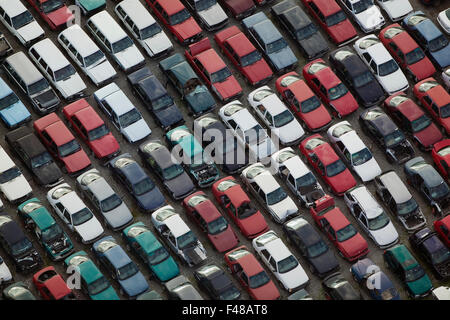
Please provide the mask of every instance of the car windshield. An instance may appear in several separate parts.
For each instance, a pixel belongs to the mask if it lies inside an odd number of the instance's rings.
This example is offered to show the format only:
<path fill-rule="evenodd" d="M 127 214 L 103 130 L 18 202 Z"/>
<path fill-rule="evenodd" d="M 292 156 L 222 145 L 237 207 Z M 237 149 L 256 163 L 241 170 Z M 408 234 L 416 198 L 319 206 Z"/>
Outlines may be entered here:
<path fill-rule="evenodd" d="M 117 194 L 114 194 L 101 201 L 100 205 L 102 212 L 107 212 L 112 210 L 118 207 L 122 204 L 122 200 L 121 199 Z"/>
<path fill-rule="evenodd" d="M 383 228 L 387 225 L 389 224 L 390 220 L 384 211 L 381 214 L 376 217 L 372 219 L 368 219 L 368 226 L 369 230 L 375 231 Z"/>
<path fill-rule="evenodd" d="M 329 177 L 333 177 L 337 175 L 346 170 L 346 167 L 344 163 L 339 159 L 326 167 L 326 175 Z"/>
<path fill-rule="evenodd" d="M 183 167 L 179 164 L 175 164 L 163 170 L 163 173 L 164 179 L 169 180 L 173 179 L 176 177 L 177 177 L 183 173 L 184 173 L 184 171 Z"/>
<path fill-rule="evenodd" d="M 391 60 L 389 61 L 379 65 L 378 70 L 379 77 L 380 76 L 386 76 L 395 72 L 399 69 L 398 64 L 393 60 Z"/>
<path fill-rule="evenodd" d="M 100 278 L 88 284 L 87 289 L 89 295 L 96 295 L 110 287 L 110 284 L 107 279 L 103 276 L 100 277 Z"/>
<path fill-rule="evenodd" d="M 434 199 L 439 199 L 449 194 L 449 189 L 448 185 L 444 182 L 443 182 L 438 185 L 439 186 L 431 187 L 429 188 L 430 194 L 430 196 Z"/>
<path fill-rule="evenodd" d="M 161 97 L 160 97 L 152 102 L 152 107 L 154 111 L 158 111 L 170 106 L 174 104 L 172 97 L 167 94 Z"/>
<path fill-rule="evenodd" d="M 249 285 L 251 289 L 255 289 L 260 287 L 266 284 L 271 280 L 265 271 L 261 271 L 261 272 L 249 278 Z"/>
<path fill-rule="evenodd" d="M 216 4 L 216 0 L 199 0 L 196 2 L 194 2 L 196 7 L 197 11 L 200 11 L 205 10 Z"/>
<path fill-rule="evenodd" d="M 119 119 L 120 127 L 125 128 L 138 121 L 142 119 L 142 117 L 140 113 L 135 109 L 133 109 L 118 117 L 120 118 Z"/>
<path fill-rule="evenodd" d="M 28 86 L 28 91 L 29 95 L 33 95 L 42 91 L 48 88 L 49 86 L 47 80 L 44 78 L 42 78 L 38 81 L 33 83 Z"/>
<path fill-rule="evenodd" d="M 84 58 L 84 66 L 87 67 L 88 67 L 96 63 L 101 60 L 105 57 L 103 52 L 100 50 L 97 51 Z"/>
<path fill-rule="evenodd" d="M 353 12 L 356 14 L 358 14 L 369 9 L 372 5 L 373 7 L 373 0 L 360 0 L 360 1 L 353 3 Z"/>
<path fill-rule="evenodd" d="M 396 130 L 389 134 L 384 137 L 385 143 L 387 147 L 390 147 L 402 142 L 405 140 L 405 136 L 403 134 L 400 130 Z"/>
<path fill-rule="evenodd" d="M 112 49 L 113 53 L 117 53 L 122 51 L 132 46 L 133 44 L 133 42 L 130 37 L 127 36 L 112 44 Z"/>
<path fill-rule="evenodd" d="M 353 227 L 354 226 L 350 224 L 345 227 L 337 231 L 336 234 L 338 242 L 343 242 L 355 236 L 357 233 L 356 229 Z"/>
<path fill-rule="evenodd" d="M 328 90 L 329 99 L 333 101 L 334 100 L 336 100 L 342 97 L 348 93 L 348 89 L 346 87 L 343 83 L 341 83 L 336 86 Z"/>
<path fill-rule="evenodd" d="M 224 231 L 228 228 L 228 224 L 226 220 L 222 217 L 220 217 L 208 223 L 207 227 L 208 229 L 208 233 L 212 235 L 215 235 L 220 233 Z"/>
<path fill-rule="evenodd" d="M 291 256 L 288 257 L 278 262 L 278 272 L 281 274 L 286 273 L 292 270 L 297 267 L 299 263 L 295 257 L 291 255 Z"/>
<path fill-rule="evenodd" d="M 69 78 L 77 72 L 71 64 L 69 64 L 67 65 L 61 69 L 58 70 L 54 72 L 54 75 L 55 81 L 61 81 L 65 80 Z"/>
<path fill-rule="evenodd" d="M 232 74 L 228 68 L 229 67 L 224 67 L 224 68 L 218 71 L 211 74 L 211 82 L 214 83 L 218 83 L 226 81 Z"/>
<path fill-rule="evenodd" d="M 368 71 L 366 72 L 365 72 L 356 76 L 353 80 L 353 81 L 355 88 L 359 88 L 364 86 L 374 81 L 374 78 L 372 74 Z"/>
<path fill-rule="evenodd" d="M 314 24 L 312 23 L 296 31 L 296 36 L 297 40 L 303 40 L 308 38 L 318 32 L 317 26 Z"/>
<path fill-rule="evenodd" d="M 294 120 L 294 118 L 292 114 L 289 110 L 286 109 L 285 111 L 273 117 L 274 122 L 274 126 L 277 128 L 284 126 Z"/>
<path fill-rule="evenodd" d="M 89 131 L 88 134 L 89 141 L 92 141 L 97 140 L 103 137 L 108 134 L 110 132 L 108 128 L 105 124 L 102 125 Z"/>
<path fill-rule="evenodd" d="M 157 265 L 164 261 L 165 260 L 170 256 L 166 249 L 163 247 L 161 247 L 149 253 L 148 257 L 148 261 L 150 265 Z"/>
<path fill-rule="evenodd" d="M 32 168 L 38 168 L 49 163 L 53 162 L 53 160 L 49 153 L 48 152 L 44 152 L 36 156 L 31 159 L 31 164 Z"/>
<path fill-rule="evenodd" d="M 126 265 L 122 267 L 117 270 L 119 280 L 125 280 L 131 277 L 140 271 L 134 262 L 131 262 Z"/>
<path fill-rule="evenodd" d="M 12 18 L 11 17 L 13 27 L 16 29 L 19 29 L 24 26 L 33 21 L 34 19 L 30 12 L 27 10 L 20 14 Z"/>
<path fill-rule="evenodd" d="M 258 211 L 248 202 L 246 202 L 241 205 L 241 206 L 237 208 L 237 215 L 239 219 L 244 219 L 249 217 L 256 213 Z"/>
<path fill-rule="evenodd" d="M 61 228 L 57 223 L 54 224 L 48 228 L 42 231 L 42 241 L 44 242 L 48 242 L 58 238 L 61 237 L 61 236 L 63 232 Z"/>
<path fill-rule="evenodd" d="M 435 264 L 440 264 L 450 260 L 450 252 L 448 248 L 444 246 L 441 246 L 439 249 L 431 253 L 431 259 L 434 265 Z"/>
<path fill-rule="evenodd" d="M 151 191 L 155 186 L 151 179 L 147 177 L 148 178 L 146 178 L 135 184 L 133 186 L 134 193 L 138 196 L 142 195 Z"/>
<path fill-rule="evenodd" d="M 240 291 L 233 285 L 228 288 L 220 293 L 220 300 L 233 300 L 237 299 L 240 295 Z"/>
<path fill-rule="evenodd" d="M 284 38 L 281 38 L 279 39 L 268 44 L 267 44 L 266 48 L 267 54 L 271 54 L 279 51 L 286 47 L 287 47 L 287 43 Z"/>
<path fill-rule="evenodd" d="M 431 125 L 431 121 L 429 117 L 428 116 L 424 114 L 419 118 L 411 122 L 411 126 L 414 133 L 422 131 L 430 125 Z"/>
<path fill-rule="evenodd" d="M 64 4 L 62 0 L 48 0 L 42 3 L 41 4 L 42 11 L 46 14 L 47 14 L 60 8 L 64 6 Z"/>
<path fill-rule="evenodd" d="M 0 184 L 3 184 L 16 178 L 22 175 L 21 174 L 20 170 L 16 167 L 13 167 L 1 173 L 0 174 Z"/>
<path fill-rule="evenodd" d="M 413 50 L 406 54 L 406 63 L 409 65 L 415 64 L 416 63 L 424 58 L 425 56 L 421 48 L 417 47 L 417 48 Z"/>
<path fill-rule="evenodd" d="M 449 41 L 442 33 L 442 35 L 430 41 L 428 45 L 430 51 L 433 52 L 438 51 L 444 48 L 449 45 Z"/>
<path fill-rule="evenodd" d="M 161 27 L 155 21 L 155 23 L 140 30 L 140 39 L 143 40 L 153 37 L 162 31 Z"/>
<path fill-rule="evenodd" d="M 314 258 L 319 256 L 325 253 L 328 249 L 328 248 L 324 241 L 322 240 L 320 240 L 314 244 L 307 247 L 307 253 L 310 258 Z"/>
<path fill-rule="evenodd" d="M 269 205 L 273 205 L 283 200 L 287 197 L 287 195 L 284 190 L 280 187 L 279 188 L 267 194 L 267 204 Z"/>
<path fill-rule="evenodd" d="M 169 17 L 169 24 L 173 26 L 179 24 L 183 22 L 191 17 L 190 13 L 188 12 L 186 8 L 185 8 L 180 11 L 174 14 Z"/>
<path fill-rule="evenodd" d="M 366 148 L 365 148 L 351 155 L 352 161 L 353 166 L 358 166 L 363 164 L 372 159 L 372 155 L 370 151 Z"/>
<path fill-rule="evenodd" d="M 310 172 L 308 172 L 308 173 L 296 179 L 296 184 L 298 189 L 310 186 L 318 184 L 317 183 L 317 181 L 314 175 Z"/>
<path fill-rule="evenodd" d="M 69 142 L 62 145 L 58 147 L 59 155 L 62 157 L 66 157 L 82 149 L 76 140 L 73 140 Z"/>
<path fill-rule="evenodd" d="M 450 103 L 440 108 L 440 114 L 441 118 L 446 118 L 450 117 Z"/>
<path fill-rule="evenodd" d="M 326 18 L 325 20 L 328 27 L 334 26 L 335 25 L 346 20 L 347 19 L 345 14 L 341 9 L 340 11 L 327 17 Z"/>
<path fill-rule="evenodd" d="M 405 202 L 398 204 L 397 205 L 397 213 L 400 215 L 406 215 L 417 210 L 418 206 L 418 205 L 414 198 L 411 198 L 411 199 Z"/>
<path fill-rule="evenodd" d="M 90 220 L 93 216 L 92 212 L 86 207 L 81 210 L 77 212 L 72 215 L 72 221 L 74 226 L 77 226 L 82 224 Z"/>
<path fill-rule="evenodd" d="M 24 238 L 19 241 L 11 245 L 11 251 L 13 256 L 19 256 L 25 253 L 33 248 L 32 243 L 26 238 Z"/>
<path fill-rule="evenodd" d="M 7 108 L 16 103 L 20 100 L 19 99 L 12 91 L 11 93 L 4 97 L 0 99 L 0 110 L 3 109 Z"/>
<path fill-rule="evenodd" d="M 191 247 L 197 246 L 198 241 L 196 237 L 193 233 L 192 231 L 188 231 L 188 232 L 184 234 L 177 238 L 177 240 L 178 248 L 182 250 L 186 248 Z"/>
<path fill-rule="evenodd" d="M 301 112 L 304 113 L 308 113 L 320 107 L 321 103 L 319 99 L 315 95 L 310 98 L 302 102 L 301 103 Z"/>
<path fill-rule="evenodd" d="M 425 274 L 424 270 L 419 266 L 421 265 L 418 265 L 411 269 L 406 271 L 405 276 L 405 280 L 408 282 L 412 282 L 417 280 L 423 277 Z"/>
<path fill-rule="evenodd" d="M 260 52 L 256 50 L 252 52 L 242 57 L 241 58 L 241 63 L 242 67 L 245 67 L 253 64 L 260 60 L 261 60 L 262 56 Z"/>

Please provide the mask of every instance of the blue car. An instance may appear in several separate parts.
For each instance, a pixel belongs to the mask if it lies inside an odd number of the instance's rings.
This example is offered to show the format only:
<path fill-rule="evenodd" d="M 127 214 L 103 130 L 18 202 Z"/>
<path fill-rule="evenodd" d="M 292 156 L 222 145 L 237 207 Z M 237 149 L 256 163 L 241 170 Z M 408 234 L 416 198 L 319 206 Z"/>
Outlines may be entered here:
<path fill-rule="evenodd" d="M 113 171 L 115 177 L 120 181 L 136 200 L 139 206 L 144 212 L 149 213 L 167 204 L 163 195 L 152 179 L 150 179 L 143 169 L 132 157 L 129 153 L 125 153 L 114 158 L 109 163 L 109 164 Z"/>
<path fill-rule="evenodd" d="M 298 61 L 295 55 L 284 38 L 279 31 L 263 12 L 259 12 L 241 21 L 248 33 L 255 43 L 264 54 L 267 60 L 275 71 L 279 73 L 284 73 L 293 68 L 297 65 Z"/>
<path fill-rule="evenodd" d="M 410 14 L 403 19 L 403 25 L 428 54 L 432 61 L 442 69 L 443 69 L 450 65 L 450 45 L 449 40 L 431 20 L 421 11 L 417 11 Z"/>
<path fill-rule="evenodd" d="M 92 249 L 99 261 L 113 278 L 113 279 L 117 280 L 121 288 L 121 293 L 126 295 L 127 297 L 134 298 L 143 293 L 149 290 L 149 285 L 144 276 L 139 270 L 137 266 L 112 236 L 107 236 L 94 243 Z"/>
<path fill-rule="evenodd" d="M 0 116 L 5 125 L 9 128 L 14 128 L 19 126 L 22 124 L 31 120 L 31 115 L 23 103 L 7 84 L 0 77 Z"/>

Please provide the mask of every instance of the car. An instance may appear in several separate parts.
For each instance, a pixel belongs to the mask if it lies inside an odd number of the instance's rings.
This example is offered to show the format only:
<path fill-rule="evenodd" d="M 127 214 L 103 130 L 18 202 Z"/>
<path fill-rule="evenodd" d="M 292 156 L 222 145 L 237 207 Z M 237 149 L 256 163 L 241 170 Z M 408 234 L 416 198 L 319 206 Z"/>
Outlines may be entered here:
<path fill-rule="evenodd" d="M 51 189 L 47 193 L 47 199 L 50 204 L 56 213 L 65 224 L 67 224 L 68 228 L 76 234 L 76 239 L 85 244 L 89 244 L 94 242 L 104 234 L 104 230 L 98 219 L 94 216 L 92 212 L 84 203 L 68 183 L 63 183 Z"/>
<path fill-rule="evenodd" d="M 63 164 L 63 172 L 67 173 L 72 176 L 75 176 L 90 168 L 92 164 L 86 153 L 64 123 L 57 114 L 53 112 L 34 121 L 33 126 L 38 136 L 53 157 Z"/>
<path fill-rule="evenodd" d="M 278 223 L 284 223 L 288 218 L 298 214 L 299 210 L 296 204 L 279 184 L 268 169 L 261 163 L 255 163 L 243 170 L 241 174 L 241 178 L 246 188 L 251 191 L 255 197 L 269 212 L 273 220 Z"/>
<path fill-rule="evenodd" d="M 116 128 L 129 142 L 133 143 L 141 140 L 149 136 L 152 131 L 140 112 L 129 99 L 116 83 L 112 83 L 94 92 L 94 99 Z"/>
<path fill-rule="evenodd" d="M 239 282 L 246 290 L 252 299 L 257 300 L 276 300 L 280 298 L 280 294 L 277 288 L 267 273 L 253 254 L 244 246 L 241 246 L 226 253 L 224 257 L 225 262 L 232 274 L 233 274 L 237 277 Z"/>
<path fill-rule="evenodd" d="M 194 184 L 189 176 L 185 171 L 183 167 L 174 157 L 163 143 L 158 140 L 147 140 L 139 146 L 138 151 L 144 162 L 156 175 L 164 185 L 167 190 L 174 200 L 180 200 L 195 192 L 196 189 Z"/>
<path fill-rule="evenodd" d="M 214 31 L 224 28 L 228 23 L 228 17 L 225 12 L 217 1 L 218 0 L 211 0 L 207 1 L 199 0 L 184 0 L 184 2 L 189 9 L 194 12 L 202 27 L 207 31 Z"/>
<path fill-rule="evenodd" d="M 334 198 L 326 194 L 324 197 L 316 201 L 315 205 L 309 209 L 310 213 L 317 226 L 326 234 L 328 238 L 336 247 L 338 249 L 339 255 L 348 261 L 353 262 L 365 256 L 370 252 L 366 241 L 352 224 L 348 220 L 339 208 L 335 206 Z"/>
<path fill-rule="evenodd" d="M 95 158 L 100 159 L 103 163 L 116 156 L 120 153 L 120 146 L 116 139 L 102 119 L 90 104 L 84 99 L 80 99 L 64 107 L 62 111 L 70 126 L 74 129 L 94 154 Z"/>
<path fill-rule="evenodd" d="M 146 0 L 147 3 L 151 8 L 157 17 L 168 29 L 172 33 L 174 37 L 180 44 L 184 45 L 198 41 L 202 35 L 203 31 L 180 0 L 174 0 L 170 1 L 162 0 Z"/>
<path fill-rule="evenodd" d="M 447 8 L 447 9 L 440 12 L 437 17 L 437 20 L 440 25 L 444 31 L 448 34 L 450 34 L 450 8 Z"/>
<path fill-rule="evenodd" d="M 364 182 L 372 181 L 374 178 L 382 173 L 381 168 L 370 150 L 364 143 L 348 121 L 342 121 L 330 127 L 327 131 L 327 135 L 333 146 L 336 151 L 359 177 Z"/>
<path fill-rule="evenodd" d="M 432 61 L 441 69 L 443 69 L 450 65 L 450 44 L 449 40 L 429 18 L 421 11 L 416 11 L 411 13 L 403 19 L 403 25 L 409 32 L 412 36 L 426 52 Z"/>
<path fill-rule="evenodd" d="M 450 190 L 446 181 L 442 178 L 434 167 L 426 162 L 423 157 L 415 157 L 404 164 L 404 170 L 408 184 L 416 188 L 430 205 L 432 208 L 433 215 L 446 215 L 447 208 L 450 206 Z"/>
<path fill-rule="evenodd" d="M 73 251 L 74 247 L 72 242 L 68 235 L 63 230 L 60 225 L 56 222 L 49 212 L 39 199 L 33 198 L 19 205 L 17 211 L 24 224 L 26 230 L 34 234 L 44 249 L 46 256 L 50 258 L 53 261 L 59 261 L 65 258 Z"/>
<path fill-rule="evenodd" d="M 211 264 L 201 267 L 194 271 L 194 276 L 199 286 L 207 292 L 210 297 L 214 300 L 238 300 L 241 296 L 240 290 L 236 287 L 227 274 L 223 271 L 221 267 L 213 264 Z"/>
<path fill-rule="evenodd" d="M 280 178 L 297 197 L 301 204 L 307 208 L 313 205 L 315 201 L 323 197 L 325 193 L 314 175 L 311 171 L 294 151 L 292 148 L 288 147 L 274 153 L 271 157 L 271 166 Z"/>
<path fill-rule="evenodd" d="M 236 99 L 242 95 L 242 88 L 226 64 L 211 45 L 209 38 L 205 37 L 195 43 L 191 44 L 185 52 L 185 56 L 193 68 L 217 96 L 222 103 L 224 103 Z"/>
<path fill-rule="evenodd" d="M 0 284 L 4 285 L 5 284 L 9 283 L 13 279 L 12 276 L 11 272 L 9 268 L 1 256 L 0 259 Z"/>
<path fill-rule="evenodd" d="M 440 236 L 441 240 L 448 246 L 446 247 L 450 247 L 450 216 L 447 216 L 443 218 L 435 221 L 433 224 L 434 229 L 436 233 Z"/>
<path fill-rule="evenodd" d="M 384 90 L 371 72 L 368 67 L 356 53 L 347 45 L 332 52 L 331 53 L 329 59 L 331 65 L 338 77 L 344 81 L 346 85 L 357 99 L 362 106 L 369 107 L 380 103 L 385 97 Z"/>
<path fill-rule="evenodd" d="M 92 250 L 99 262 L 111 277 L 119 283 L 120 287 L 120 292 L 127 297 L 132 299 L 149 290 L 149 286 L 146 280 L 136 264 L 132 261 L 123 249 L 112 236 L 107 236 L 100 239 L 93 244 Z"/>
<path fill-rule="evenodd" d="M 362 228 L 380 249 L 385 249 L 393 246 L 399 242 L 399 235 L 394 225 L 380 204 L 375 199 L 366 186 L 358 186 L 345 193 L 344 200 L 350 212 L 358 222 Z"/>
<path fill-rule="evenodd" d="M 159 67 L 165 75 L 167 79 L 181 96 L 187 105 L 190 113 L 196 117 L 204 113 L 206 113 L 212 110 L 216 107 L 216 103 L 213 97 L 205 85 L 201 82 L 199 78 L 187 61 L 181 54 L 177 53 L 159 62 Z"/>
<path fill-rule="evenodd" d="M 114 176 L 121 184 L 125 186 L 126 190 L 130 193 L 137 203 L 139 208 L 146 213 L 150 213 L 163 206 L 166 204 L 166 200 L 158 187 L 143 169 L 139 163 L 128 153 L 124 153 L 112 159 L 109 164 Z"/>
<path fill-rule="evenodd" d="M 269 86 L 265 85 L 249 93 L 247 99 L 250 105 L 259 118 L 270 128 L 272 136 L 276 136 L 280 141 L 281 144 L 288 145 L 297 144 L 303 137 L 304 139 L 305 132 L 300 124 L 283 102 L 278 96 Z"/>
<path fill-rule="evenodd" d="M 251 15 L 256 11 L 256 6 L 253 0 L 220 0 L 222 4 L 229 13 L 237 20 L 242 20 L 242 19 Z"/>
<path fill-rule="evenodd" d="M 104 276 L 85 251 L 78 251 L 64 260 L 64 265 L 70 273 L 78 272 L 81 281 L 84 285 L 80 289 L 92 300 L 120 300 L 115 290 L 105 276 Z"/>
<path fill-rule="evenodd" d="M 378 300 L 400 300 L 400 296 L 399 293 L 392 282 L 389 278 L 373 261 L 368 258 L 363 259 L 358 261 L 351 266 L 350 271 L 353 277 L 359 284 L 365 288 L 373 299 Z"/>
<path fill-rule="evenodd" d="M 394 216 L 398 219 L 401 224 L 408 232 L 412 232 L 426 226 L 427 220 L 417 202 L 411 194 L 406 186 L 395 171 L 390 170 L 375 178 L 376 194 L 379 198 L 389 209 Z"/>
<path fill-rule="evenodd" d="M 209 200 L 204 192 L 198 191 L 184 199 L 182 203 L 187 215 L 194 221 L 195 221 L 202 231 L 207 234 L 208 239 L 211 241 L 215 249 L 219 252 L 225 252 L 234 248 L 238 245 L 239 241 L 233 229 L 218 210 L 211 200 Z"/>
<path fill-rule="evenodd" d="M 220 174 L 216 165 L 210 158 L 208 154 L 204 151 L 200 143 L 184 124 L 183 125 L 169 131 L 165 136 L 172 148 L 173 155 L 174 154 L 178 153 L 179 159 L 178 159 L 186 168 L 199 187 L 205 188 L 213 184 L 218 179 Z"/>
<path fill-rule="evenodd" d="M 22 126 L 5 134 L 5 140 L 8 144 L 11 150 L 13 150 L 31 172 L 36 181 L 41 185 L 47 187 L 51 187 L 63 181 L 62 173 L 50 154 L 38 138 L 32 131 L 31 129 L 25 126 Z"/>
<path fill-rule="evenodd" d="M 158 125 L 165 131 L 176 126 L 184 124 L 183 116 L 181 112 L 171 96 L 168 93 L 166 89 L 148 67 L 144 67 L 128 75 L 127 79 L 132 88 L 134 94 L 138 96 L 151 114 Z"/>
<path fill-rule="evenodd" d="M 71 22 L 75 19 L 75 17 L 70 9 L 66 6 L 65 1 L 61 0 L 27 0 L 30 6 L 31 6 L 38 12 L 41 17 L 49 26 L 51 30 L 59 30 L 63 29 Z"/>
<path fill-rule="evenodd" d="M 0 215 L 0 240 L 1 246 L 6 254 L 11 258 L 17 272 L 24 273 L 28 273 L 39 267 L 43 262 L 40 255 L 32 243 L 22 230 L 17 222 L 14 221 L 11 216 L 3 212 Z"/>
<path fill-rule="evenodd" d="M 442 72 L 442 77 L 441 75 L 443 82 L 444 80 L 445 88 L 446 86 L 447 90 L 450 90 L 450 67 L 446 69 Z"/>
<path fill-rule="evenodd" d="M 325 278 L 322 282 L 322 287 L 324 290 L 326 299 L 331 300 L 363 300 L 361 293 L 354 288 L 343 276 L 341 273 L 337 272 L 330 275 Z"/>
<path fill-rule="evenodd" d="M 320 134 L 315 134 L 308 137 L 302 141 L 299 147 L 300 151 L 310 164 L 326 183 L 327 189 L 339 196 L 341 196 L 348 190 L 356 186 L 356 182 L 352 174 L 330 145 Z"/>
<path fill-rule="evenodd" d="M 175 210 L 172 206 L 168 205 L 155 211 L 151 216 L 151 221 L 156 230 L 169 246 L 180 258 L 186 265 L 190 267 L 198 265 L 207 259 L 207 253 L 203 245 L 193 232 L 183 220 L 179 214 Z"/>
<path fill-rule="evenodd" d="M 332 119 L 329 113 L 320 100 L 308 86 L 304 80 L 300 78 L 300 75 L 294 71 L 292 71 L 283 75 L 276 80 L 276 88 L 283 101 L 302 122 L 303 128 L 309 131 L 314 132 L 322 131 L 331 124 Z"/>
<path fill-rule="evenodd" d="M 434 144 L 431 154 L 435 165 L 442 177 L 449 179 L 450 175 L 450 139 L 444 139 Z"/>
<path fill-rule="evenodd" d="M 431 76 L 437 71 L 430 60 L 412 37 L 399 24 L 395 23 L 381 30 L 379 36 L 381 41 L 396 61 L 405 71 L 407 76 L 416 83 L 419 81 Z"/>
<path fill-rule="evenodd" d="M 328 52 L 329 47 L 325 39 L 319 31 L 317 27 L 300 7 L 291 0 L 285 0 L 271 7 L 271 13 L 278 21 L 282 27 L 297 43 L 302 53 L 308 60 L 315 59 L 324 55 Z"/>
<path fill-rule="evenodd" d="M 45 300 L 74 300 L 75 297 L 72 291 L 61 276 L 58 274 L 53 266 L 49 266 L 39 271 L 33 275 L 33 283 L 37 289 L 41 297 Z"/>
<path fill-rule="evenodd" d="M 263 12 L 259 12 L 242 20 L 242 24 L 245 30 L 258 48 L 263 54 L 266 60 L 271 66 L 276 73 L 284 73 L 294 68 L 298 64 L 298 60 L 290 47 L 279 31 Z"/>
<path fill-rule="evenodd" d="M 358 120 L 363 132 L 371 137 L 384 151 L 389 162 L 394 163 L 401 164 L 414 157 L 415 152 L 410 142 L 406 138 L 404 134 L 388 115 L 379 107 L 375 106 L 368 109 L 361 113 Z"/>
<path fill-rule="evenodd" d="M 0 78 L 0 117 L 4 125 L 9 129 L 13 129 L 25 124 L 31 120 L 31 114 L 20 99 L 12 89 L 8 85 L 4 80 Z"/>
<path fill-rule="evenodd" d="M 389 95 L 402 91 L 406 91 L 410 86 L 406 77 L 395 60 L 394 60 L 389 52 L 377 36 L 371 34 L 357 40 L 353 46 L 353 47 L 357 53 L 366 64 L 374 75 L 385 91 Z"/>
<path fill-rule="evenodd" d="M 376 0 L 379 5 L 392 21 L 395 22 L 401 20 L 407 15 L 414 10 L 409 1 L 410 0 Z"/>
<path fill-rule="evenodd" d="M 385 250 L 383 254 L 383 257 L 388 266 L 400 279 L 406 287 L 408 295 L 413 298 L 422 298 L 430 294 L 433 288 L 433 286 L 430 279 L 421 266 L 410 252 L 404 244 L 398 244 L 392 248 Z"/>
<path fill-rule="evenodd" d="M 24 282 L 20 281 L 12 284 L 7 287 L 3 289 L 3 298 L 7 300 L 36 300 L 36 298 L 29 289 L 28 287 Z"/>
<path fill-rule="evenodd" d="M 157 278 L 160 282 L 165 282 L 179 275 L 180 273 L 179 266 L 166 249 L 143 222 L 138 222 L 129 226 L 122 231 L 122 235 L 125 240 L 127 249 L 128 249 L 138 256 L 141 261 L 150 269 L 151 274 Z"/>
<path fill-rule="evenodd" d="M 14 50 L 13 48 L 1 31 L 0 34 L 0 61 L 4 61 L 6 57 L 14 52 Z"/>
<path fill-rule="evenodd" d="M 445 286 L 440 286 L 432 291 L 432 293 L 434 300 L 450 300 L 450 288 Z"/>
<path fill-rule="evenodd" d="M 287 300 L 313 300 L 309 293 L 304 289 L 301 289 L 292 294 L 287 297 Z"/>
<path fill-rule="evenodd" d="M 338 46 L 342 46 L 353 41 L 358 38 L 356 31 L 352 24 L 344 12 L 335 0 L 302 0 L 303 5 L 307 8 L 310 14 L 316 19 L 318 24 L 322 27 L 332 41 Z"/>
<path fill-rule="evenodd" d="M 311 89 L 319 96 L 323 103 L 326 103 L 332 110 L 333 115 L 341 118 L 352 113 L 358 109 L 358 104 L 355 98 L 345 85 L 325 62 L 324 60 L 319 58 L 305 65 L 302 70 L 303 77 Z"/>
<path fill-rule="evenodd" d="M 205 300 L 198 291 L 184 275 L 180 275 L 175 278 L 165 283 L 164 286 L 165 289 L 168 293 L 170 299 L 179 300 Z"/>
<path fill-rule="evenodd" d="M 248 239 L 252 239 L 269 230 L 267 223 L 264 217 L 259 210 L 255 207 L 250 199 L 241 186 L 231 175 L 227 177 L 223 178 L 213 184 L 212 189 L 213 194 L 216 200 L 238 227 L 243 235 Z"/>
<path fill-rule="evenodd" d="M 373 32 L 380 29 L 386 22 L 383 16 L 379 7 L 375 5 L 374 0 L 340 0 L 343 6 L 356 22 L 364 33 L 368 33 Z"/>
<path fill-rule="evenodd" d="M 75 5 L 76 5 L 80 8 L 82 13 L 86 16 L 89 16 L 94 14 L 105 9 L 106 9 L 106 0 L 75 0 Z"/>
<path fill-rule="evenodd" d="M 292 243 L 309 265 L 309 270 L 314 274 L 321 278 L 323 278 L 329 274 L 336 272 L 340 267 L 338 262 L 334 254 L 323 240 L 315 229 L 302 217 L 296 217 L 283 224 L 283 230 L 287 236 L 288 242 Z"/>
<path fill-rule="evenodd" d="M 237 26 L 232 26 L 214 34 L 214 39 L 221 50 L 246 79 L 249 84 L 256 86 L 266 83 L 272 78 L 273 73 L 270 67 L 260 52 Z"/>

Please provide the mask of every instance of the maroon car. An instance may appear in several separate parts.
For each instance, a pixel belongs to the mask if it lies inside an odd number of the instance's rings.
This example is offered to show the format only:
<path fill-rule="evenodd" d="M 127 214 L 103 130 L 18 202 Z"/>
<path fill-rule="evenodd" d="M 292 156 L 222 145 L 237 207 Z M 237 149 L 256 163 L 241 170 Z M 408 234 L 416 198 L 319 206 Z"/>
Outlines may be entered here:
<path fill-rule="evenodd" d="M 255 12 L 256 8 L 256 6 L 253 0 L 221 0 L 222 3 L 227 9 L 236 19 L 240 20 L 249 16 Z"/>

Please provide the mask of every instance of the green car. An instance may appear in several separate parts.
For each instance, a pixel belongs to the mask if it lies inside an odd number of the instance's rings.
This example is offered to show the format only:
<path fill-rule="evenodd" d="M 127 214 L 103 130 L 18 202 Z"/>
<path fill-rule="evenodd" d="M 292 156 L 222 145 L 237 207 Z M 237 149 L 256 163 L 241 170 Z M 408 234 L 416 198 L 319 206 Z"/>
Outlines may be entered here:
<path fill-rule="evenodd" d="M 383 256 L 389 267 L 399 276 L 401 280 L 405 282 L 407 290 L 411 297 L 416 298 L 421 298 L 427 296 L 433 288 L 432 284 L 430 279 L 421 266 L 404 245 L 397 245 L 384 252 Z"/>
<path fill-rule="evenodd" d="M 79 7 L 84 15 L 91 15 L 103 10 L 106 8 L 106 0 L 75 0 L 75 4 Z"/>
<path fill-rule="evenodd" d="M 72 252 L 74 248 L 69 236 L 65 233 L 59 225 L 40 201 L 38 198 L 33 198 L 21 204 L 18 208 L 19 215 L 24 221 L 25 226 L 30 232 L 34 233 L 44 248 L 47 255 L 54 261 L 61 260 Z"/>
<path fill-rule="evenodd" d="M 22 282 L 17 282 L 13 284 L 12 284 L 4 289 L 3 292 L 3 297 L 8 300 L 36 300 L 35 296 L 31 293 L 26 284 Z"/>
<path fill-rule="evenodd" d="M 138 222 L 128 227 L 123 230 L 123 235 L 127 243 L 127 248 L 129 248 L 148 266 L 150 270 L 160 281 L 165 282 L 179 275 L 180 271 L 178 265 L 168 252 L 147 227 L 142 222 Z"/>
<path fill-rule="evenodd" d="M 81 287 L 84 293 L 89 296 L 93 300 L 119 300 L 119 297 L 109 282 L 100 271 L 89 257 L 85 251 L 78 251 L 64 260 L 65 268 L 75 267 L 81 278 Z"/>

